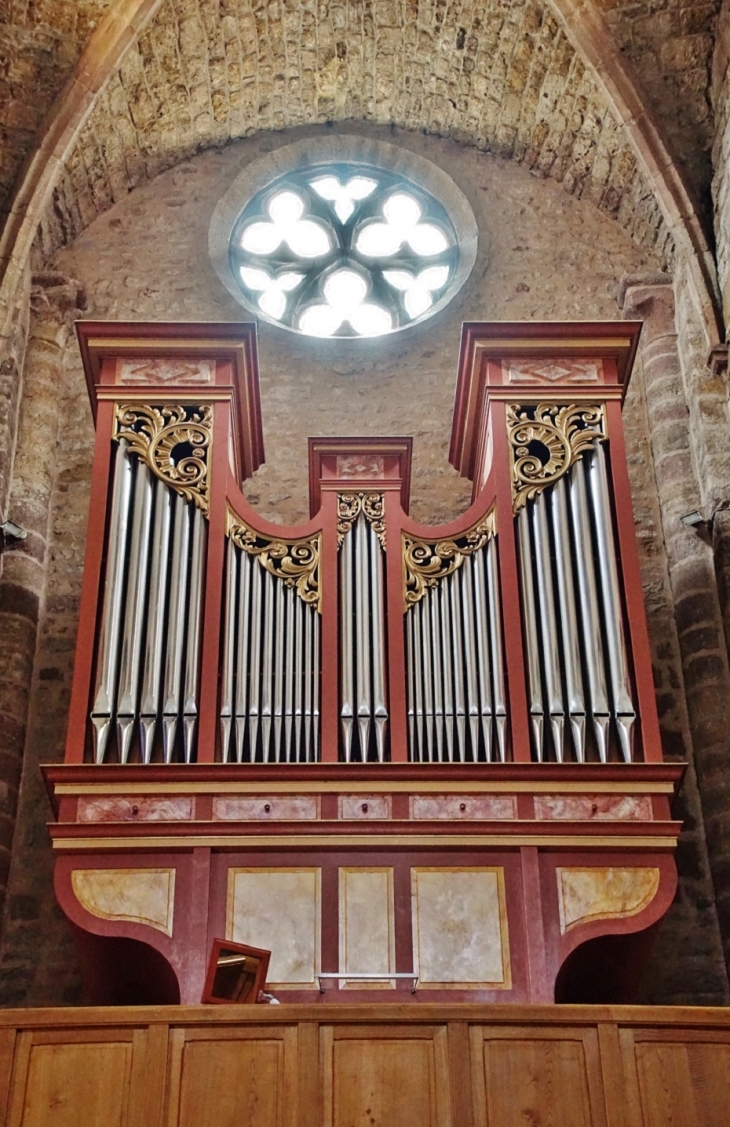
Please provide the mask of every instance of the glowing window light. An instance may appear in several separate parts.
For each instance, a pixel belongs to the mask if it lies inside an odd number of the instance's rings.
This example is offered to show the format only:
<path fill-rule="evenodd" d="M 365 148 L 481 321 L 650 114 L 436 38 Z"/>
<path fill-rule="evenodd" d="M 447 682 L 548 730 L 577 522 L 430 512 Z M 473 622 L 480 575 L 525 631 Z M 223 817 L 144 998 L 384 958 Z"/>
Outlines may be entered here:
<path fill-rule="evenodd" d="M 364 165 L 333 162 L 281 176 L 248 201 L 233 229 L 229 249 L 231 265 L 246 303 L 265 320 L 305 334 L 320 337 L 375 337 L 401 329 L 430 315 L 443 304 L 453 280 L 460 252 L 453 226 L 443 206 L 428 193 L 392 171 Z"/>

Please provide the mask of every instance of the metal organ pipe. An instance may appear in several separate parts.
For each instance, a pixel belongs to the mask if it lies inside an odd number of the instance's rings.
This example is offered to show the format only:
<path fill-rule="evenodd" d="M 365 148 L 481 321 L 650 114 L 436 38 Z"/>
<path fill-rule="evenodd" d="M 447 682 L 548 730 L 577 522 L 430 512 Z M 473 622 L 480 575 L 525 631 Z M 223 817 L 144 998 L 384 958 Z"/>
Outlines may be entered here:
<path fill-rule="evenodd" d="M 476 551 L 468 548 L 453 571 L 431 580 L 406 615 L 406 638 L 409 709 L 413 711 L 414 725 L 409 729 L 411 760 L 442 762 L 492 761 L 495 747 L 501 761 L 507 757 L 507 718 L 504 691 L 504 671 L 501 632 L 501 613 L 494 537 Z"/>
<path fill-rule="evenodd" d="M 604 448 L 598 439 L 588 451 L 573 464 L 569 481 L 564 476 L 530 500 L 518 515 L 522 607 L 535 758 L 540 760 L 550 754 L 560 762 L 567 751 L 563 744 L 562 721 L 567 714 L 571 725 L 573 757 L 580 763 L 587 759 L 586 716 L 591 716 L 597 758 L 604 763 L 609 757 L 612 730 L 623 760 L 631 761 L 631 731 L 636 717 L 631 695 Z M 548 748 L 537 720 L 542 711 L 550 714 L 553 747 Z"/>
<path fill-rule="evenodd" d="M 615 550 L 612 525 L 604 449 L 601 443 L 596 441 L 590 457 L 590 479 L 604 616 L 613 708 L 617 723 L 622 755 L 626 762 L 631 762 L 631 730 L 636 716 L 630 694 Z"/>
<path fill-rule="evenodd" d="M 118 444 L 115 458 L 107 564 L 97 665 L 96 686 L 91 716 L 95 739 L 94 755 L 96 763 L 103 763 L 117 696 L 117 674 L 119 651 L 119 636 L 126 565 L 127 537 L 132 480 L 132 466 L 127 453 L 128 443 L 123 438 Z"/>
<path fill-rule="evenodd" d="M 152 535 L 149 594 L 145 640 L 144 670 L 140 711 L 140 746 L 142 762 L 151 763 L 161 702 L 161 676 L 165 645 L 165 625 L 171 516 L 171 494 L 164 482 L 158 479 L 155 484 L 154 513 Z"/>
<path fill-rule="evenodd" d="M 198 704 L 203 575 L 207 526 L 201 511 L 153 473 L 147 463 L 130 449 L 124 437 L 117 441 L 110 511 L 105 588 L 97 662 L 97 682 L 91 717 L 95 738 L 94 758 L 98 764 L 115 757 L 125 764 L 135 754 L 145 764 L 154 760 L 157 730 L 162 721 L 162 755 L 167 763 L 175 759 L 179 732 L 183 758 L 188 763 L 194 758 Z M 114 723 L 117 740 L 109 738 Z"/>
<path fill-rule="evenodd" d="M 166 763 L 172 763 L 179 720 L 181 697 L 181 683 L 183 667 L 186 607 L 189 566 L 189 551 L 190 529 L 186 500 L 180 495 L 175 496 L 173 508 L 173 537 L 171 561 L 171 575 L 168 630 L 164 676 L 162 718 L 164 759 Z"/>
<path fill-rule="evenodd" d="M 117 715 L 117 740 L 121 763 L 127 763 L 137 717 L 140 687 L 140 665 L 148 565 L 152 495 L 149 470 L 145 464 L 138 461 L 136 467 L 129 551 L 128 574 L 120 658 Z"/>
<path fill-rule="evenodd" d="M 608 757 L 609 720 L 610 720 L 603 651 L 602 628 L 598 600 L 591 531 L 591 521 L 585 477 L 585 464 L 582 458 L 576 461 L 571 472 L 570 498 L 573 536 L 575 542 L 582 641 L 582 653 L 586 674 L 588 701 L 591 713 L 599 758 L 601 762 L 606 762 Z"/>
<path fill-rule="evenodd" d="M 388 718 L 386 691 L 384 624 L 384 575 L 380 541 L 362 511 L 343 539 L 340 550 L 340 628 L 341 674 L 340 716 L 343 756 L 346 762 L 374 760 L 384 762 L 386 755 L 386 734 Z M 318 656 L 319 638 L 315 642 Z"/>
<path fill-rule="evenodd" d="M 315 715 L 314 701 L 318 698 L 319 662 L 317 650 L 319 635 L 319 615 L 315 606 L 303 602 L 296 589 L 265 567 L 255 553 L 246 552 L 229 539 L 227 554 L 226 598 L 220 719 L 221 729 L 221 755 L 224 762 L 234 761 L 233 731 L 235 735 L 235 762 L 312 762 L 318 758 L 318 707 Z"/>

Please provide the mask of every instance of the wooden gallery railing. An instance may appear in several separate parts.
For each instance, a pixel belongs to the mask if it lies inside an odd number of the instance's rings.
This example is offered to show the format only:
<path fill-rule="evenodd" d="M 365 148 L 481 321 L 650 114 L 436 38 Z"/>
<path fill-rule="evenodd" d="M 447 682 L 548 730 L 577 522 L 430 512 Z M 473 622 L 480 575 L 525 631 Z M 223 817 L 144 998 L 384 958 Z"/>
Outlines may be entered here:
<path fill-rule="evenodd" d="M 408 439 L 310 439 L 311 521 L 297 528 L 272 524 L 253 511 L 238 486 L 263 460 L 252 330 L 244 326 L 140 326 L 133 329 L 88 323 L 79 330 L 98 421 L 94 490 L 68 762 L 206 763 L 417 762 L 421 763 L 657 761 L 660 755 L 619 407 L 638 333 L 636 325 L 586 326 L 520 328 L 489 326 L 491 351 L 485 352 L 484 325 L 465 328 L 451 459 L 474 483 L 474 501 L 463 517 L 440 527 L 421 526 L 407 515 L 411 445 Z"/>

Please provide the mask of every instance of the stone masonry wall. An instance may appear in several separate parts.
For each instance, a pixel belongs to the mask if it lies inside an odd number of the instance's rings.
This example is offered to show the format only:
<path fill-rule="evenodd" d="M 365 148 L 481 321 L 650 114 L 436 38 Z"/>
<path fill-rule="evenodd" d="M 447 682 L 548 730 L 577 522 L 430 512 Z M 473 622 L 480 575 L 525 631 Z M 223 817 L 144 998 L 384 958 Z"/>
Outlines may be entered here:
<path fill-rule="evenodd" d="M 406 433 L 415 436 L 411 513 L 431 524 L 453 518 L 467 506 L 470 488 L 447 464 L 460 327 L 463 320 L 617 318 L 616 285 L 621 275 L 657 271 L 659 259 L 631 242 L 618 226 L 586 201 L 572 199 L 555 183 L 537 180 L 519 166 L 449 142 L 389 131 L 385 136 L 448 169 L 472 205 L 481 234 L 479 256 L 470 280 L 448 308 L 418 329 L 376 342 L 314 342 L 261 324 L 259 337 L 262 401 L 267 461 L 245 488 L 251 502 L 269 519 L 296 523 L 307 518 L 306 440 L 309 435 Z M 53 904 L 50 852 L 44 825 L 49 813 L 36 764 L 62 757 L 82 564 L 92 433 L 83 375 L 74 342 L 68 345 L 50 512 L 47 576 L 40 612 L 25 763 L 0 953 L 0 1002 L 38 1005 L 74 1001 L 79 997 L 78 977 L 64 920 Z M 164 173 L 98 218 L 51 265 L 80 280 L 88 293 L 88 317 L 120 319 L 249 320 L 249 316 L 221 286 L 207 256 L 207 228 L 212 210 L 240 169 L 266 151 L 303 135 L 300 130 L 255 138 L 209 152 Z M 664 922 L 644 991 L 650 1001 L 721 1003 L 728 994 L 694 772 L 690 768 L 680 806 L 688 825 L 679 853 L 681 876 L 678 900 Z M 662 730 L 668 755 L 692 758 L 692 737 L 683 700 L 683 678 L 662 529 L 641 372 L 627 400 L 626 417 L 635 505 Z"/>

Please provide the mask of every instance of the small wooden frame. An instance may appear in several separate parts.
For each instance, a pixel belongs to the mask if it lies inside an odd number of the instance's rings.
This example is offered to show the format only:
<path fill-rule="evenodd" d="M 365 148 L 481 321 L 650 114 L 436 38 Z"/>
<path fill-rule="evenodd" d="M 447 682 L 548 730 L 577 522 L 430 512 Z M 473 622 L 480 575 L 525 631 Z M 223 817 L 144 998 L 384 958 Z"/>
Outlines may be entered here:
<path fill-rule="evenodd" d="M 230 1004 L 253 1004 L 257 1002 L 261 991 L 265 988 L 271 952 L 222 939 L 214 939 L 201 1003 Z"/>

